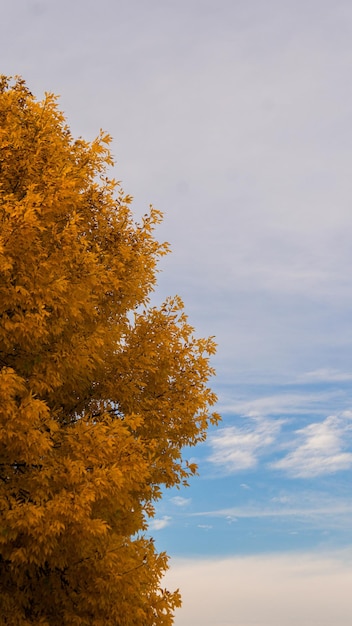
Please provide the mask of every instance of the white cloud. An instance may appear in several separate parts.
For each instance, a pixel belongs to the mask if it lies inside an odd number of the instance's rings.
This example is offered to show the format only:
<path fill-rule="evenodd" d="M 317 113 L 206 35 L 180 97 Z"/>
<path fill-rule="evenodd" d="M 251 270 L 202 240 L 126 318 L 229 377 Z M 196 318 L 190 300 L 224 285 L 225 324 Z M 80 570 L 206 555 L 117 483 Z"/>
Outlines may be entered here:
<path fill-rule="evenodd" d="M 278 393 L 250 400 L 229 403 L 224 407 L 220 407 L 220 411 L 224 414 L 232 412 L 247 418 L 244 426 L 232 426 L 221 429 L 208 441 L 213 453 L 207 459 L 212 463 L 230 473 L 255 468 L 262 456 L 275 452 L 289 451 L 282 457 L 268 464 L 270 468 L 284 470 L 291 477 L 308 478 L 338 472 L 352 467 L 352 410 L 346 410 L 296 430 L 282 431 L 281 426 L 296 415 L 315 415 L 319 412 L 326 414 L 326 407 L 337 403 L 346 404 L 349 400 L 341 389 L 330 392 L 315 393 Z M 312 373 L 316 379 L 329 376 L 338 380 L 348 380 L 347 375 L 335 370 L 318 370 Z M 278 418 L 270 419 L 270 415 L 282 415 L 282 419 Z"/>
<path fill-rule="evenodd" d="M 236 521 L 242 519 L 254 519 L 258 520 L 268 518 L 273 520 L 278 519 L 287 520 L 289 519 L 298 521 L 306 527 L 314 528 L 320 530 L 337 529 L 350 531 L 350 523 L 352 511 L 352 503 L 343 499 L 337 499 L 321 494 L 310 493 L 305 495 L 300 492 L 296 499 L 293 498 L 287 501 L 284 499 L 275 499 L 270 502 L 255 503 L 244 506 L 232 507 L 210 510 L 204 510 L 196 513 L 192 513 L 191 517 L 197 518 L 212 519 L 221 518 L 227 521 Z"/>
<path fill-rule="evenodd" d="M 175 626 L 297 626 L 313 626 L 351 626 L 351 592 L 352 576 L 351 572 L 352 558 L 351 549 L 340 553 L 323 554 L 307 553 L 258 555 L 247 557 L 234 557 L 226 559 L 172 560 L 170 570 L 167 575 L 165 583 L 170 590 L 179 587 L 183 601 L 182 609 L 176 611 Z"/>
<path fill-rule="evenodd" d="M 179 507 L 183 507 L 187 505 L 191 502 L 191 498 L 185 498 L 180 496 L 176 496 L 169 499 L 175 505 Z"/>
<path fill-rule="evenodd" d="M 272 498 L 271 497 L 271 501 L 275 503 L 283 504 L 287 504 L 290 502 L 290 498 L 287 496 L 277 496 Z"/>
<path fill-rule="evenodd" d="M 281 420 L 269 420 L 261 418 L 253 418 L 245 427 L 228 427 L 220 429 L 217 433 L 210 438 L 209 443 L 213 451 L 208 460 L 212 463 L 223 468 L 229 472 L 234 472 L 253 468 L 257 465 L 259 456 L 270 446 L 274 443 L 280 430 L 282 422 Z"/>
<path fill-rule="evenodd" d="M 160 530 L 164 528 L 169 525 L 172 518 L 166 515 L 161 518 L 157 519 L 153 519 L 149 524 L 149 528 L 152 530 Z"/>
<path fill-rule="evenodd" d="M 345 382 L 352 381 L 352 373 L 344 372 L 336 369 L 328 368 L 321 368 L 316 370 L 305 373 L 301 378 L 303 380 L 307 382 Z"/>
<path fill-rule="evenodd" d="M 272 468 L 285 470 L 291 475 L 295 477 L 307 478 L 336 472 L 342 470 L 349 469 L 352 465 L 352 452 L 348 451 L 348 445 L 351 444 L 352 426 L 350 412 L 345 412 L 338 416 L 329 416 L 324 421 L 313 423 L 296 431 L 296 439 L 293 443 L 294 449 L 283 458 L 271 464 Z"/>
<path fill-rule="evenodd" d="M 274 415 L 288 415 L 316 413 L 319 408 L 325 408 L 327 404 L 332 402 L 341 396 L 341 391 L 334 391 L 315 392 L 277 393 L 248 400 L 232 401 L 222 403 L 219 407 L 220 414 L 237 414 L 250 417 Z"/>

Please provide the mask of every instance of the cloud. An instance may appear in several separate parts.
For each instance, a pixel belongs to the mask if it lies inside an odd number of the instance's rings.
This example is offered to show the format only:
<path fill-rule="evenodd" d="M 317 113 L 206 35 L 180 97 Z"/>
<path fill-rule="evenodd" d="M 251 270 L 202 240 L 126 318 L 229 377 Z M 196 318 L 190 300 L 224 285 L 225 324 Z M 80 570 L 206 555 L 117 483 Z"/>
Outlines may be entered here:
<path fill-rule="evenodd" d="M 187 505 L 191 502 L 191 498 L 186 498 L 179 496 L 175 496 L 169 499 L 175 505 L 179 507 L 183 507 Z"/>
<path fill-rule="evenodd" d="M 341 470 L 349 469 L 352 465 L 352 452 L 348 451 L 348 445 L 351 444 L 352 425 L 350 412 L 345 412 L 338 416 L 330 416 L 321 422 L 312 423 L 303 428 L 296 431 L 296 439 L 292 445 L 294 449 L 283 458 L 270 464 L 272 468 L 284 470 L 294 477 L 307 478 L 334 473 Z"/>
<path fill-rule="evenodd" d="M 149 528 L 152 530 L 160 530 L 168 526 L 169 525 L 172 518 L 170 516 L 164 515 L 162 518 L 150 520 L 152 521 L 149 524 Z"/>
<path fill-rule="evenodd" d="M 334 391 L 316 392 L 276 393 L 248 400 L 230 401 L 219 405 L 219 410 L 223 415 L 236 413 L 236 414 L 249 417 L 275 415 L 289 415 L 315 413 L 337 399 L 341 396 L 341 390 Z"/>
<path fill-rule="evenodd" d="M 273 444 L 277 437 L 281 427 L 282 420 L 269 420 L 261 418 L 252 418 L 247 426 L 239 427 L 233 426 L 220 429 L 217 433 L 210 438 L 209 444 L 214 452 L 207 459 L 215 465 L 222 467 L 228 472 L 234 472 L 251 469 L 257 465 L 260 455 L 264 453 L 267 448 Z"/>
<path fill-rule="evenodd" d="M 290 502 L 290 498 L 287 496 L 277 496 L 272 498 L 271 497 L 271 501 L 275 503 L 286 504 L 287 504 Z"/>
<path fill-rule="evenodd" d="M 250 557 L 235 557 L 224 559 L 189 559 L 184 560 L 172 559 L 165 583 L 169 589 L 180 588 L 183 602 L 181 610 L 176 611 L 175 626 L 278 626 L 292 626 L 296 624 L 307 626 L 314 624 L 321 626 L 350 626 L 351 619 L 350 606 L 351 573 L 352 557 L 351 550 L 347 550 L 343 553 L 308 553 L 255 555 Z"/>
<path fill-rule="evenodd" d="M 210 438 L 208 444 L 213 450 L 207 461 L 224 469 L 228 474 L 255 468 L 263 457 L 275 453 L 277 458 L 266 464 L 268 468 L 284 471 L 291 478 L 311 478 L 326 474 L 332 474 L 352 467 L 352 410 L 346 410 L 313 422 L 299 429 L 292 431 L 293 417 L 301 415 L 305 416 L 327 413 L 327 406 L 338 405 L 342 408 L 351 401 L 341 389 L 330 392 L 298 393 L 279 393 L 243 401 L 228 403 L 224 411 L 220 410 L 224 415 L 231 412 L 246 418 L 243 426 L 231 426 L 223 428 Z M 348 381 L 347 375 L 335 370 L 318 370 L 312 373 L 312 378 L 327 378 Z M 285 422 L 290 427 L 285 430 L 281 429 Z M 270 415 L 283 417 L 270 419 Z"/>
<path fill-rule="evenodd" d="M 304 381 L 309 382 L 347 382 L 352 381 L 352 374 L 347 372 L 342 372 L 336 369 L 322 368 L 313 371 L 307 372 L 299 378 Z"/>
<path fill-rule="evenodd" d="M 286 501 L 283 498 L 266 502 L 249 504 L 245 506 L 231 507 L 219 509 L 199 511 L 191 514 L 191 517 L 198 517 L 208 519 L 212 519 L 221 518 L 227 521 L 276 519 L 289 520 L 289 519 L 298 521 L 306 527 L 325 530 L 329 529 L 350 530 L 350 523 L 352 511 L 352 505 L 349 500 L 337 499 L 321 494 L 310 493 L 306 496 L 300 492 L 297 498 Z"/>

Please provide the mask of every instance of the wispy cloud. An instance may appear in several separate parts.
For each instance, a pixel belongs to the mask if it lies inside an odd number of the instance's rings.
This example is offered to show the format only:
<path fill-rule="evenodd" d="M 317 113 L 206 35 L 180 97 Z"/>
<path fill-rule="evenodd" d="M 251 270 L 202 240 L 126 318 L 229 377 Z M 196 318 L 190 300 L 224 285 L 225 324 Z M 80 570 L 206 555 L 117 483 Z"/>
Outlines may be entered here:
<path fill-rule="evenodd" d="M 315 413 L 320 409 L 325 408 L 342 395 L 340 390 L 333 391 L 315 392 L 277 393 L 262 396 L 254 399 L 224 402 L 219 408 L 222 414 L 236 414 L 250 417 L 276 415 L 290 415 Z"/>
<path fill-rule="evenodd" d="M 291 445 L 295 448 L 283 458 L 271 464 L 274 469 L 283 469 L 293 476 L 305 478 L 328 474 L 347 469 L 352 466 L 352 452 L 347 450 L 352 441 L 352 412 L 345 412 L 338 416 L 329 416 L 323 421 L 310 424 L 303 428 L 295 431 L 296 438 Z"/>
<path fill-rule="evenodd" d="M 222 429 L 210 439 L 210 445 L 213 451 L 208 460 L 215 465 L 223 467 L 227 472 L 234 472 L 253 468 L 257 465 L 259 456 L 276 440 L 282 424 L 282 420 L 270 420 L 262 418 L 252 418 L 249 423 L 242 427 L 233 426 Z"/>
<path fill-rule="evenodd" d="M 321 368 L 313 371 L 307 372 L 300 377 L 301 380 L 307 382 L 347 382 L 352 381 L 352 373 L 347 372 L 343 372 L 339 370 L 330 368 Z"/>
<path fill-rule="evenodd" d="M 212 454 L 208 457 L 208 461 L 230 473 L 251 469 L 256 467 L 261 457 L 274 451 L 290 448 L 290 452 L 281 458 L 268 464 L 272 469 L 283 470 L 291 477 L 300 478 L 309 478 L 349 469 L 352 465 L 352 411 L 345 411 L 338 415 L 332 415 L 319 422 L 313 422 L 302 428 L 282 436 L 281 427 L 285 420 L 256 417 L 247 418 L 245 426 L 237 426 L 227 427 L 219 430 L 217 434 L 210 438 L 209 444 L 212 449 Z"/>
<path fill-rule="evenodd" d="M 186 498 L 179 496 L 175 496 L 169 499 L 175 505 L 178 507 L 184 507 L 191 503 L 191 498 Z"/>
<path fill-rule="evenodd" d="M 166 515 L 161 518 L 151 520 L 149 524 L 149 528 L 152 530 L 160 530 L 166 527 L 170 524 L 172 518 Z"/>
<path fill-rule="evenodd" d="M 302 503 L 289 499 L 288 501 L 264 502 L 249 504 L 245 506 L 223 508 L 219 509 L 199 511 L 191 514 L 193 518 L 214 519 L 219 518 L 232 521 L 250 519 L 254 520 L 275 519 L 289 519 L 298 521 L 308 527 L 319 529 L 334 529 L 349 530 L 352 511 L 352 504 L 349 500 L 320 495 L 320 500 L 311 493 L 312 503 L 307 502 L 302 495 Z"/>

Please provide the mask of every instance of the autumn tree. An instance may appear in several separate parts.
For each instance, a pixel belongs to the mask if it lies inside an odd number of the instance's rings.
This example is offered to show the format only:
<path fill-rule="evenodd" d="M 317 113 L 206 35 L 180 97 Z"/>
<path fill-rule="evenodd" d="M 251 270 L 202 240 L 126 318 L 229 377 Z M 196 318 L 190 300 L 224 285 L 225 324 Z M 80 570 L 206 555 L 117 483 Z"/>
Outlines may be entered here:
<path fill-rule="evenodd" d="M 167 555 L 156 551 L 146 532 L 162 487 L 184 484 L 197 468 L 183 460 L 182 449 L 205 439 L 208 424 L 219 419 L 209 410 L 216 400 L 207 383 L 212 372 L 208 357 L 215 351 L 212 339 L 195 339 L 179 298 L 168 299 L 161 307 L 151 307 L 149 297 L 156 283 L 157 263 L 169 248 L 154 238 L 154 229 L 162 215 L 152 207 L 139 224 L 134 222 L 130 207 L 131 199 L 108 174 L 113 161 L 109 148 L 110 137 L 102 132 L 92 143 L 73 138 L 53 95 L 46 94 L 44 101 L 36 101 L 22 79 L 0 78 L 0 542 L 0 624 L 25 625 L 164 626 L 172 625 L 174 609 L 180 605 L 180 594 L 162 589 L 162 578 L 167 566 Z"/>

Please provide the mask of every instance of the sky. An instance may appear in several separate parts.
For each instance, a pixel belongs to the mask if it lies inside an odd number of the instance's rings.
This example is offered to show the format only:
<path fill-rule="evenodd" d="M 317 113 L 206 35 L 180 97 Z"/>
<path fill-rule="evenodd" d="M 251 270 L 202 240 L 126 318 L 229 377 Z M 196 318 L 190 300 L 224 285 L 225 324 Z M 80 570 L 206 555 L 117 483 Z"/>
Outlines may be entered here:
<path fill-rule="evenodd" d="M 33 93 L 41 100 L 46 91 L 61 95 L 59 102 L 74 135 L 93 140 L 101 127 L 112 135 L 117 177 L 134 200 L 136 220 L 152 204 L 165 214 L 156 236 L 171 243 L 172 253 L 162 263 L 153 302 L 160 302 L 168 295 L 180 294 L 198 336 L 215 335 L 218 344 L 212 388 L 217 392 L 222 424 L 210 430 L 207 442 L 184 453 L 199 464 L 199 476 L 191 480 L 190 488 L 166 492 L 149 527 L 159 548 L 171 556 L 167 585 L 181 588 L 184 607 L 177 612 L 174 626 L 350 626 L 352 569 L 352 524 L 351 474 L 352 464 L 352 228 L 350 159 L 352 146 L 352 3 L 347 0 L 99 0 L 3 0 L 0 45 L 1 73 L 22 75 Z"/>

